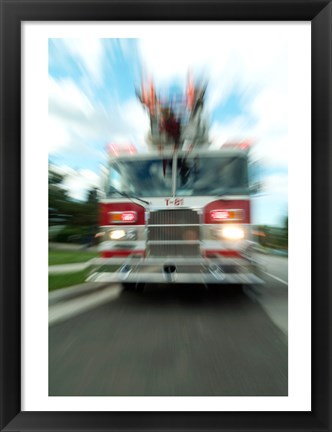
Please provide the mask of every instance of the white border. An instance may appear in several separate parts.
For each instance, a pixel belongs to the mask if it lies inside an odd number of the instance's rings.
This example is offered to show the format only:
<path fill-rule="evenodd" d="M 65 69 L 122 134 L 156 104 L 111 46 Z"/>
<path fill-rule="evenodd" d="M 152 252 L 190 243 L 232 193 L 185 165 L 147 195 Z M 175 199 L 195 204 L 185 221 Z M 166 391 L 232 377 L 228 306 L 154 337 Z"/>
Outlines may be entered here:
<path fill-rule="evenodd" d="M 289 397 L 197 397 L 193 398 L 181 397 L 120 397 L 48 397 L 48 299 L 47 295 L 48 265 L 47 223 L 48 219 L 47 198 L 48 155 L 47 148 L 47 123 L 48 37 L 78 37 L 88 34 L 98 37 L 154 37 L 157 31 L 159 35 L 179 32 L 186 26 L 186 37 L 190 37 L 188 33 L 198 31 L 215 39 L 220 23 L 144 23 L 140 24 L 134 23 L 34 23 L 22 23 L 22 138 L 22 209 L 22 264 L 22 411 L 86 411 L 126 411 L 130 410 L 205 411 L 311 411 L 311 329 L 310 268 L 311 264 L 310 225 L 310 187 L 311 157 L 310 152 L 311 118 L 310 114 L 311 104 L 310 94 L 311 66 L 310 54 L 311 40 L 310 23 L 225 23 L 221 25 L 238 25 L 243 31 L 246 25 L 270 26 L 279 24 L 281 32 L 289 33 L 289 88 L 290 102 L 289 185 L 289 247 L 290 251 L 289 268 Z M 305 247 L 303 247 L 303 233 L 305 233 Z"/>

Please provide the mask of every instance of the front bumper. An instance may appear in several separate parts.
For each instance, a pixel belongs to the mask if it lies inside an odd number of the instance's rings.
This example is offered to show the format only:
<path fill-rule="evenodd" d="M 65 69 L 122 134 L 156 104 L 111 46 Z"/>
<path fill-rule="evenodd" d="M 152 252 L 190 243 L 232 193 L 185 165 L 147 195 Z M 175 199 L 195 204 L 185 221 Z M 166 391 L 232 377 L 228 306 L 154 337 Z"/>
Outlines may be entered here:
<path fill-rule="evenodd" d="M 245 258 L 224 258 L 218 257 L 214 258 L 192 257 L 159 258 L 155 257 L 129 257 L 125 259 L 121 258 L 97 258 L 93 260 L 91 273 L 88 278 L 89 282 L 144 283 L 178 283 L 183 284 L 187 283 L 196 284 L 244 284 L 248 285 L 264 283 L 260 277 L 260 267 L 255 261 Z"/>

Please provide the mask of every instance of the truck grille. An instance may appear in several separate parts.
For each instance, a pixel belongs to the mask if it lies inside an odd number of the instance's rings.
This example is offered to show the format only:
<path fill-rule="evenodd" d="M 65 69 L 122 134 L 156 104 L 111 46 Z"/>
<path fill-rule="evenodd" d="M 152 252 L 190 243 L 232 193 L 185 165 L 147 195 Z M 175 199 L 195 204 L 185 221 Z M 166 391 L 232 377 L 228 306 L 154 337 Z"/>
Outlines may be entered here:
<path fill-rule="evenodd" d="M 200 222 L 198 213 L 190 209 L 169 209 L 165 210 L 152 211 L 149 218 L 147 240 L 148 254 L 151 256 L 162 257 L 185 256 L 200 256 Z"/>

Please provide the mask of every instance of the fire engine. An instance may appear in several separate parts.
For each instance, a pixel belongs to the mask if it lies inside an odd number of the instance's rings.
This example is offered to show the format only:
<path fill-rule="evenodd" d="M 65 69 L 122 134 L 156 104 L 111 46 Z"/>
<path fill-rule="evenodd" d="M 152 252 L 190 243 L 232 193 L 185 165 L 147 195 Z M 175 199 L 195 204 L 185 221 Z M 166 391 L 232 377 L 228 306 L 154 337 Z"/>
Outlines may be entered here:
<path fill-rule="evenodd" d="M 250 147 L 249 142 L 229 143 L 216 150 L 210 148 L 207 123 L 203 116 L 204 97 L 206 86 L 195 86 L 190 80 L 185 96 L 179 101 L 172 100 L 165 103 L 156 94 L 153 84 L 138 91 L 138 97 L 149 113 L 150 129 L 148 140 L 150 147 L 147 152 L 137 152 L 132 144 L 121 145 L 109 144 L 109 159 L 104 184 L 104 195 L 100 202 L 100 230 L 98 234 L 100 257 L 94 260 L 93 270 L 88 280 L 98 282 L 121 282 L 125 288 L 141 290 L 146 283 L 177 283 L 214 285 L 229 284 L 236 286 L 261 283 L 259 276 L 259 267 L 253 256 L 253 243 L 251 239 L 251 211 L 250 190 L 248 171 Z"/>

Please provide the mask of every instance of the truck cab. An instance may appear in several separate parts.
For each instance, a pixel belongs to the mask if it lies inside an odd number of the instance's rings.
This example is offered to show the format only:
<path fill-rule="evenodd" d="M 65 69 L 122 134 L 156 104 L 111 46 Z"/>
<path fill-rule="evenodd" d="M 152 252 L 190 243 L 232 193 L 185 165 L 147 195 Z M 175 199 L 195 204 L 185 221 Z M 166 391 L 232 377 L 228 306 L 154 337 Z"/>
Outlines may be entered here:
<path fill-rule="evenodd" d="M 251 230 L 251 206 L 248 176 L 249 153 L 248 148 L 242 144 L 227 146 L 218 150 L 195 149 L 183 151 L 172 148 L 139 154 L 128 153 L 110 157 L 104 189 L 104 195 L 100 202 L 99 258 L 95 259 L 93 271 L 88 281 L 123 283 L 125 287 L 141 287 L 146 283 L 231 284 L 235 286 L 261 283 L 259 276 L 259 267 L 253 256 Z"/>

